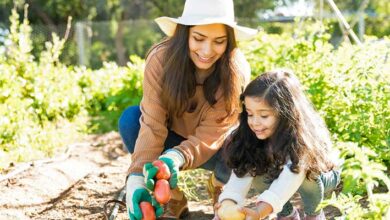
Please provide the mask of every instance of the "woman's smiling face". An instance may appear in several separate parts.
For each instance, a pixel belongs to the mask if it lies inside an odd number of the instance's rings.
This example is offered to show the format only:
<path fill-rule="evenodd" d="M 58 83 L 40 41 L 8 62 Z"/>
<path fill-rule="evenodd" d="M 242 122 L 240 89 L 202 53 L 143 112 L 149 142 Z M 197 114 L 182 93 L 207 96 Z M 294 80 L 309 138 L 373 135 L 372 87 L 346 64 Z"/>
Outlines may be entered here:
<path fill-rule="evenodd" d="M 199 25 L 191 27 L 189 31 L 189 40 L 188 38 L 190 58 L 196 66 L 197 72 L 205 72 L 213 67 L 214 63 L 221 57 L 226 50 L 228 41 L 227 31 L 225 25 L 221 24 L 210 24 L 206 25 Z"/>
<path fill-rule="evenodd" d="M 250 128 L 255 134 L 258 139 L 264 140 L 271 137 L 274 133 L 277 127 L 279 122 L 279 118 L 277 114 L 273 108 L 263 99 L 255 97 L 245 97 L 244 102 L 247 114 L 248 114 L 248 124 Z"/>

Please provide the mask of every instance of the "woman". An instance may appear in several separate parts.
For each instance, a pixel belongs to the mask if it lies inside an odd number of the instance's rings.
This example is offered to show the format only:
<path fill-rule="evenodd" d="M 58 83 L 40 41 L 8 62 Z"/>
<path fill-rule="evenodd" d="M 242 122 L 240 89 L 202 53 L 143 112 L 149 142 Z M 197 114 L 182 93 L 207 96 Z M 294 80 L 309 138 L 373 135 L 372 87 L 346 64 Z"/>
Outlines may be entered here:
<path fill-rule="evenodd" d="M 150 163 L 160 158 L 171 170 L 170 186 L 172 198 L 165 208 L 163 217 L 178 218 L 187 212 L 187 200 L 177 187 L 177 175 L 179 170 L 191 169 L 199 167 L 214 171 L 214 176 L 211 180 L 212 185 L 211 192 L 218 194 L 220 188 L 228 179 L 230 172 L 224 164 L 220 156 L 219 149 L 226 136 L 237 121 L 239 102 L 239 94 L 250 78 L 250 70 L 249 65 L 237 47 L 236 40 L 246 39 L 256 34 L 256 30 L 238 26 L 234 21 L 234 9 L 232 0 L 186 0 L 182 17 L 176 18 L 162 17 L 155 19 L 159 26 L 169 37 L 150 49 L 146 59 L 143 87 L 143 96 L 140 106 L 132 107 L 125 110 L 119 121 L 119 130 L 125 144 L 132 156 L 132 162 L 129 169 L 127 183 L 127 194 L 126 198 L 129 215 L 131 219 L 141 219 L 142 215 L 139 206 L 140 201 L 153 201 L 147 189 L 153 189 L 153 179 L 157 168 Z M 153 203 L 158 217 L 162 214 L 162 210 L 157 203 Z"/>

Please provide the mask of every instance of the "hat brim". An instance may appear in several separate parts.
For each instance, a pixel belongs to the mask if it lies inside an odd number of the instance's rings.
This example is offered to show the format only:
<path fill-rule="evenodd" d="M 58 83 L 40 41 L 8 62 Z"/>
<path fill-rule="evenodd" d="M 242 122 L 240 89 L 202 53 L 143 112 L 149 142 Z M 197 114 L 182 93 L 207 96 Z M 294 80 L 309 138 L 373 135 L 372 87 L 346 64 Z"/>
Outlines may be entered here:
<path fill-rule="evenodd" d="M 255 29 L 250 28 L 237 25 L 235 22 L 226 22 L 227 19 L 219 18 L 210 19 L 206 18 L 202 18 L 198 19 L 195 21 L 190 21 L 178 18 L 173 18 L 163 16 L 165 17 L 160 17 L 155 19 L 155 21 L 163 32 L 168 36 L 172 36 L 174 34 L 177 24 L 188 25 L 203 25 L 219 23 L 227 25 L 233 28 L 235 33 L 235 36 L 238 41 L 245 40 L 247 40 L 253 37 L 257 34 L 257 30 Z"/>

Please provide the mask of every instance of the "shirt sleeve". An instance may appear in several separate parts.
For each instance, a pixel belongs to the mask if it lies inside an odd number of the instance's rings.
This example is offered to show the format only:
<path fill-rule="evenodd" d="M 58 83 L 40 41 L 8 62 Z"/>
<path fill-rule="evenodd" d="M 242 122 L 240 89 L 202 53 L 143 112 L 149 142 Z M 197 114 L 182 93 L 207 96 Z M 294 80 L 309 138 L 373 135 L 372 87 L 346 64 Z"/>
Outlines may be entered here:
<path fill-rule="evenodd" d="M 282 171 L 277 179 L 272 182 L 268 190 L 266 190 L 257 197 L 257 202 L 265 202 L 271 205 L 273 209 L 273 215 L 281 211 L 284 205 L 292 196 L 298 189 L 301 185 L 306 175 L 306 174 L 303 168 L 299 173 L 292 173 L 289 167 L 290 162 L 284 166 Z"/>
<path fill-rule="evenodd" d="M 163 70 L 161 58 L 161 51 L 155 48 L 148 57 L 145 65 L 143 85 L 143 96 L 140 105 L 141 114 L 140 121 L 140 128 L 137 140 L 136 140 L 134 152 L 132 155 L 132 162 L 128 171 L 128 173 L 138 172 L 142 172 L 143 166 L 146 162 L 154 161 L 163 152 L 163 145 L 168 133 L 167 124 L 167 112 L 161 100 L 162 86 L 161 78 L 163 74 Z"/>
<path fill-rule="evenodd" d="M 233 171 L 228 181 L 225 185 L 222 192 L 219 197 L 218 202 L 222 202 L 224 200 L 229 199 L 235 201 L 239 206 L 243 206 L 244 205 L 246 196 L 248 193 L 253 180 L 253 177 L 249 175 L 245 175 L 244 177 L 237 177 Z"/>
<path fill-rule="evenodd" d="M 228 116 L 225 108 L 225 104 L 224 97 L 221 95 L 216 104 L 207 108 L 201 117 L 201 121 L 199 125 L 195 130 L 195 134 L 187 136 L 187 140 L 185 140 L 175 147 L 177 149 L 182 153 L 185 159 L 185 162 L 182 169 L 190 169 L 197 168 L 211 158 L 219 149 L 222 145 L 230 129 L 237 121 L 238 113 L 236 112 Z"/>

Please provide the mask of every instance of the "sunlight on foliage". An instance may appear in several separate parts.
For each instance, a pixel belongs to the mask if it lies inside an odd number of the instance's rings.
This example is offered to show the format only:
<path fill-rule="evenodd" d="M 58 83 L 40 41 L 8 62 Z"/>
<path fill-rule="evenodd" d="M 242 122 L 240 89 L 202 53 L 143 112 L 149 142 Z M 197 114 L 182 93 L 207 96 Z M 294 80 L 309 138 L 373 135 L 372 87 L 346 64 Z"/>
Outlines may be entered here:
<path fill-rule="evenodd" d="M 276 35 L 260 33 L 255 40 L 241 44 L 252 68 L 252 78 L 263 72 L 277 68 L 288 68 L 293 70 L 299 77 L 309 98 L 325 120 L 341 152 L 341 157 L 344 161 L 342 173 L 343 193 L 328 200 L 323 204 L 331 204 L 339 209 L 347 219 L 379 219 L 386 215 L 390 209 L 388 201 L 390 184 L 389 176 L 390 158 L 390 107 L 390 88 L 389 84 L 390 78 L 390 38 L 377 39 L 373 37 L 366 37 L 365 43 L 361 47 L 344 43 L 339 48 L 335 48 L 328 42 L 329 36 L 320 24 L 315 27 L 308 25 L 292 37 L 286 34 Z M 367 207 L 359 204 L 363 201 L 367 203 Z M 381 200 L 377 197 L 386 198 Z"/>
<path fill-rule="evenodd" d="M 378 39 L 366 36 L 363 46 L 344 44 L 335 49 L 328 41 L 330 37 L 326 32 L 326 27 L 315 24 L 296 31 L 293 37 L 285 34 L 276 35 L 261 33 L 253 40 L 240 44 L 252 68 L 252 77 L 274 68 L 288 68 L 294 70 L 300 79 L 308 96 L 327 124 L 334 138 L 335 145 L 340 151 L 344 162 L 342 166 L 342 192 L 323 202 L 322 207 L 329 205 L 338 208 L 342 214 L 341 219 L 385 219 L 390 216 L 390 181 L 389 177 L 390 159 L 390 85 L 390 38 Z M 59 60 L 66 39 L 52 34 L 52 41 L 45 44 L 45 50 L 36 57 L 32 55 L 31 28 L 27 19 L 27 5 L 23 20 L 19 22 L 19 16 L 14 9 L 10 18 L 11 27 L 7 34 L 0 58 L 0 171 L 6 168 L 12 163 L 52 156 L 78 137 L 91 132 L 103 132 L 115 130 L 119 116 L 126 107 L 139 104 L 142 96 L 142 87 L 144 60 L 132 55 L 127 67 L 120 67 L 114 63 L 104 63 L 102 69 L 92 70 L 82 66 L 66 66 Z M 198 189 L 204 190 L 209 173 L 199 169 L 181 173 L 179 186 L 191 200 L 205 200 L 198 193 Z"/>
<path fill-rule="evenodd" d="M 206 184 L 212 172 L 201 169 L 194 169 L 196 170 L 192 170 L 184 171 L 180 172 L 179 180 L 178 184 L 180 189 L 184 192 L 187 198 L 194 201 L 199 201 L 207 199 L 209 199 L 208 197 L 206 198 L 200 196 L 200 190 L 198 189 L 202 189 L 205 191 Z"/>
<path fill-rule="evenodd" d="M 378 155 L 372 150 L 365 147 L 358 147 L 356 143 L 339 143 L 338 146 L 341 151 L 341 157 L 345 159 L 343 165 L 343 170 L 342 174 L 343 178 L 343 193 L 349 193 L 360 194 L 367 193 L 371 194 L 374 187 L 378 187 L 379 181 L 386 186 L 387 189 L 390 189 L 390 178 L 386 174 L 386 167 L 382 164 L 375 161 Z"/>
<path fill-rule="evenodd" d="M 23 22 L 19 23 L 19 16 L 14 9 L 10 18 L 11 25 L 9 33 L 6 37 L 5 56 L 0 59 L 0 153 L 0 171 L 12 163 L 37 159 L 54 155 L 60 152 L 61 148 L 76 140 L 79 136 L 97 128 L 91 125 L 92 117 L 100 117 L 100 121 L 110 121 L 108 127 L 112 130 L 119 114 L 129 105 L 133 105 L 139 102 L 142 91 L 141 84 L 142 80 L 143 60 L 133 56 L 127 67 L 119 67 L 113 63 L 106 63 L 103 68 L 93 71 L 84 67 L 73 67 L 62 64 L 59 59 L 66 39 L 61 38 L 54 34 L 52 42 L 45 42 L 46 50 L 42 52 L 38 58 L 34 57 L 31 53 L 33 46 L 30 39 L 31 28 L 27 19 L 27 5 Z"/>

